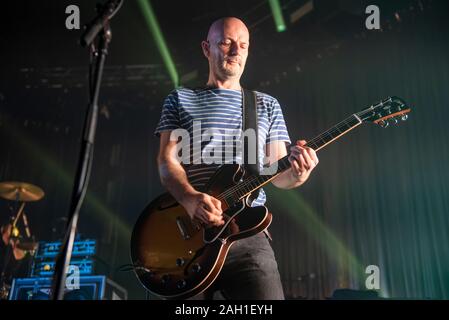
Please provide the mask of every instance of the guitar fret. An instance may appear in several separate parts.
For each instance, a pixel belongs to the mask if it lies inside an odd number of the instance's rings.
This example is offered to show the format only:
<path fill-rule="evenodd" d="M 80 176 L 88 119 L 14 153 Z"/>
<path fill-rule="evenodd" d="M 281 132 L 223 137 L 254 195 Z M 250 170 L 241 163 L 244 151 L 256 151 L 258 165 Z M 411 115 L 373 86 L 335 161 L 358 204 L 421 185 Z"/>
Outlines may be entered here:
<path fill-rule="evenodd" d="M 244 195 L 245 191 L 243 190 L 237 189 L 237 190 L 236 194 L 238 198 L 242 197 Z"/>
<path fill-rule="evenodd" d="M 257 187 L 258 186 L 257 179 L 255 180 L 257 181 L 253 181 L 251 180 L 249 184 L 250 186 L 250 190 L 248 191 L 250 191 Z"/>
<path fill-rule="evenodd" d="M 243 192 L 242 196 L 246 194 L 250 191 L 252 190 L 252 188 L 250 184 L 251 183 L 245 182 L 247 183 L 243 186 L 244 194 Z"/>
<path fill-rule="evenodd" d="M 266 176 L 261 176 L 257 178 L 259 184 L 262 184 L 268 180 L 268 177 Z"/>
<path fill-rule="evenodd" d="M 311 149 L 317 149 L 318 145 L 314 142 L 312 142 L 307 144 L 311 147 L 313 148 Z"/>
<path fill-rule="evenodd" d="M 245 181 L 234 186 L 234 189 L 231 194 L 232 196 L 237 195 L 237 199 L 241 198 L 245 195 L 261 187 L 265 183 L 271 179 L 276 175 L 290 168 L 290 163 L 287 155 L 271 166 L 263 169 L 263 174 L 257 175 L 250 175 Z M 325 132 L 310 140 L 306 145 L 316 150 L 327 144 L 353 128 L 361 122 L 353 114 L 352 116 L 339 123 Z"/>
<path fill-rule="evenodd" d="M 226 199 L 227 199 L 226 202 L 228 206 L 228 207 L 232 207 L 235 203 L 234 197 L 231 195 L 229 196 L 227 196 Z"/>
<path fill-rule="evenodd" d="M 228 208 L 233 205 L 232 204 L 231 202 L 230 202 L 228 197 L 224 197 L 226 198 L 222 199 L 225 203 L 225 204 Z"/>

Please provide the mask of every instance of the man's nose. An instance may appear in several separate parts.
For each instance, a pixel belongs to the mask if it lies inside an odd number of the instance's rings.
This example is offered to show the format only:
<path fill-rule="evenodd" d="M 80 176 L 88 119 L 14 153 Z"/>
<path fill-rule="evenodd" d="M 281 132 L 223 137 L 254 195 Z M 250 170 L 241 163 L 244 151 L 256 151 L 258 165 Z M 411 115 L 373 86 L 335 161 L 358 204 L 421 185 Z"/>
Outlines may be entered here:
<path fill-rule="evenodd" d="M 237 42 L 233 42 L 235 43 L 232 43 L 230 53 L 232 55 L 238 55 L 239 53 L 240 46 L 239 46 Z"/>

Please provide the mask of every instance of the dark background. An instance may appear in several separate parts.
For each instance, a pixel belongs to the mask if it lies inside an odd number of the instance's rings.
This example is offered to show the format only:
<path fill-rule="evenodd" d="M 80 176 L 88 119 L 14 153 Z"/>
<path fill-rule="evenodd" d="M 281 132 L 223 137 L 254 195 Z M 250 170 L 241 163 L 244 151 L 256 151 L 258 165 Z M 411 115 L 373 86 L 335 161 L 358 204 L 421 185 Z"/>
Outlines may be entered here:
<path fill-rule="evenodd" d="M 381 272 L 380 297 L 448 299 L 449 293 L 448 213 L 449 209 L 448 142 L 449 60 L 449 3 L 443 0 L 347 1 L 314 1 L 315 10 L 293 24 L 289 15 L 308 1 L 301 0 L 280 1 L 287 26 L 286 32 L 277 33 L 267 1 L 153 1 L 152 5 L 183 85 L 198 86 L 207 81 L 207 63 L 199 47 L 213 20 L 225 16 L 238 16 L 247 23 L 251 34 L 251 48 L 242 85 L 273 95 L 280 101 L 292 139 L 311 138 L 353 113 L 394 94 L 402 98 L 413 108 L 408 122 L 385 129 L 372 125 L 364 125 L 319 153 L 320 163 L 307 184 L 297 190 L 285 191 L 267 187 L 268 205 L 275 217 L 271 229 L 285 292 L 288 298 L 313 299 L 329 297 L 338 288 L 364 289 L 367 265 L 378 265 Z M 0 134 L 0 181 L 24 181 L 40 186 L 47 194 L 40 202 L 26 204 L 33 234 L 41 241 L 60 239 L 67 216 L 83 121 L 87 103 L 87 79 L 88 51 L 77 44 L 82 30 L 65 29 L 66 7 L 74 3 L 80 7 L 82 25 L 93 19 L 95 2 L 86 0 L 60 1 L 10 2 L 1 9 Z M 101 114 L 99 120 L 92 177 L 79 222 L 79 236 L 99 240 L 97 273 L 106 275 L 127 289 L 131 298 L 144 299 L 146 293 L 132 273 L 119 271 L 120 266 L 129 263 L 129 238 L 134 222 L 145 205 L 162 191 L 155 162 L 159 142 L 153 135 L 163 99 L 174 88 L 137 1 L 128 0 L 111 22 L 113 35 L 107 60 L 100 100 Z M 365 8 L 372 3 L 380 7 L 382 30 L 365 29 Z M 0 199 L 0 214 L 3 222 L 11 213 L 10 202 Z"/>

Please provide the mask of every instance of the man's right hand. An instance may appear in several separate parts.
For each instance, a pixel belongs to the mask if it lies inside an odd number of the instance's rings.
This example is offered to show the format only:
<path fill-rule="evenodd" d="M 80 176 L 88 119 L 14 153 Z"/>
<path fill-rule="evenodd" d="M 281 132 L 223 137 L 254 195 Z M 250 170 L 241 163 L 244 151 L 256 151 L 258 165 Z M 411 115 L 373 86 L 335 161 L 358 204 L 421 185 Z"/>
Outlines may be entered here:
<path fill-rule="evenodd" d="M 188 213 L 192 220 L 197 220 L 201 222 L 207 226 L 220 226 L 224 224 L 223 216 L 222 215 L 221 202 L 217 199 L 205 193 L 197 192 L 190 194 L 186 194 L 183 198 L 181 203 Z"/>

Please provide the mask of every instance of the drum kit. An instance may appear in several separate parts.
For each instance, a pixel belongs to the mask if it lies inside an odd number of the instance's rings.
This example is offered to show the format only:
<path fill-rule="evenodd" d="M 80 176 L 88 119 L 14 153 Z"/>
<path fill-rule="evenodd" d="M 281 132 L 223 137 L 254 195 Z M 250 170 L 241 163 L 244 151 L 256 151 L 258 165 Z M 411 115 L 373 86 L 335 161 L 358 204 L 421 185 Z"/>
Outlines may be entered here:
<path fill-rule="evenodd" d="M 22 256 L 27 253 L 34 254 L 38 247 L 38 243 L 34 241 L 30 229 L 27 216 L 24 210 L 26 203 L 38 201 L 42 199 L 45 195 L 44 191 L 39 187 L 29 183 L 21 182 L 0 182 L 0 198 L 14 202 L 16 208 L 10 218 L 10 222 L 6 226 L 2 226 L 2 238 L 0 241 L 3 241 L 7 252 L 3 256 L 3 265 L 0 270 L 1 274 L 0 283 L 0 299 L 6 299 L 9 291 L 9 284 L 7 283 L 6 274 L 11 272 L 8 268 L 11 260 L 18 251 Z M 23 229 L 26 235 L 22 236 L 19 227 L 19 221 L 23 221 Z"/>

